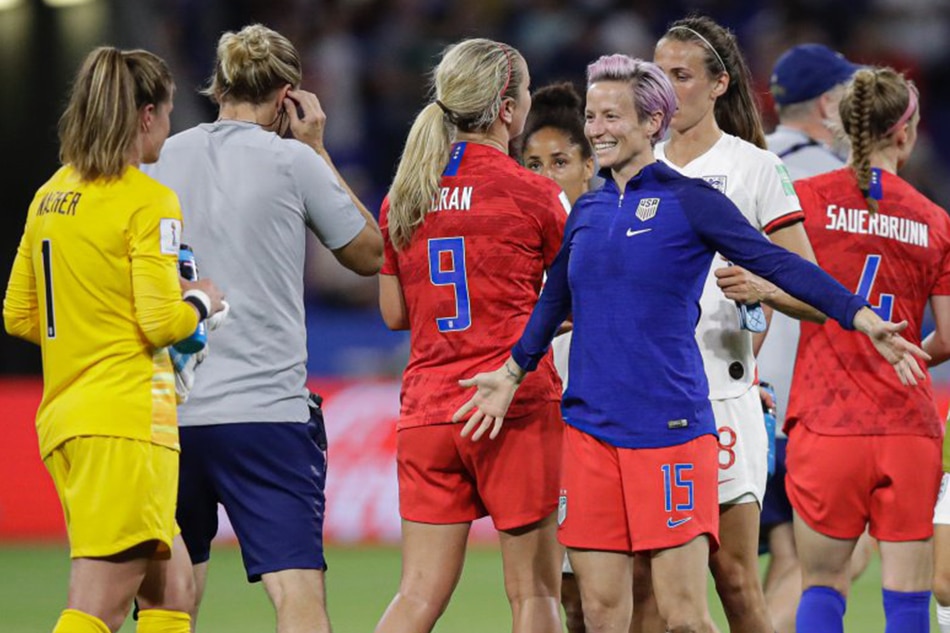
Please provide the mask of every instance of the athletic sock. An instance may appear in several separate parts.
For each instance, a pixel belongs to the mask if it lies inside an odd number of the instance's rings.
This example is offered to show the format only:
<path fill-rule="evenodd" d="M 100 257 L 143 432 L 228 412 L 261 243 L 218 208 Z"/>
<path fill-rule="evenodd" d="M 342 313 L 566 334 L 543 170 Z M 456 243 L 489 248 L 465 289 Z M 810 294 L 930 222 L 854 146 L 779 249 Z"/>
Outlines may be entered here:
<path fill-rule="evenodd" d="M 75 609 L 64 609 L 52 633 L 111 633 L 109 627 L 101 620 L 95 616 L 83 612 Z"/>
<path fill-rule="evenodd" d="M 913 592 L 901 592 L 882 589 L 886 622 L 885 633 L 927 633 L 929 629 L 929 608 L 931 591 Z"/>
<path fill-rule="evenodd" d="M 188 613 L 177 611 L 157 609 L 144 609 L 139 611 L 139 615 L 136 629 L 137 633 L 190 633 L 190 627 L 191 619 Z"/>
<path fill-rule="evenodd" d="M 796 633 L 843 633 L 843 619 L 846 608 L 846 602 L 844 596 L 833 588 L 824 586 L 813 586 L 806 589 L 802 594 L 796 616 Z"/>
<path fill-rule="evenodd" d="M 936 609 L 936 616 L 940 633 L 950 633 L 950 606 L 941 606 L 938 602 Z"/>

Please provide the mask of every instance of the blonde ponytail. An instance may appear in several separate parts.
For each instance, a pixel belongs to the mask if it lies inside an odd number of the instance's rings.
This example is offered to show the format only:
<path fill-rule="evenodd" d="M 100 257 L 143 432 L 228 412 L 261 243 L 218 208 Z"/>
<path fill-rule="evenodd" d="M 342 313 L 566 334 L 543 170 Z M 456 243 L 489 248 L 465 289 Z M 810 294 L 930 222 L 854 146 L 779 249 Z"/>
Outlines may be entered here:
<path fill-rule="evenodd" d="M 503 99 L 516 96 L 526 79 L 522 57 L 514 48 L 502 43 L 479 38 L 463 41 L 448 48 L 433 74 L 434 99 L 417 116 L 409 133 L 389 194 L 389 231 L 392 242 L 397 249 L 407 246 L 416 228 L 422 224 L 439 189 L 442 173 L 448 161 L 450 148 L 458 132 L 485 132 L 499 115 Z"/>
<path fill-rule="evenodd" d="M 389 193 L 389 228 L 391 240 L 397 249 L 407 246 L 415 230 L 423 221 L 432 201 L 438 190 L 450 147 L 455 138 L 456 128 L 445 120 L 441 108 L 435 103 L 430 103 L 417 116 L 412 126 Z"/>

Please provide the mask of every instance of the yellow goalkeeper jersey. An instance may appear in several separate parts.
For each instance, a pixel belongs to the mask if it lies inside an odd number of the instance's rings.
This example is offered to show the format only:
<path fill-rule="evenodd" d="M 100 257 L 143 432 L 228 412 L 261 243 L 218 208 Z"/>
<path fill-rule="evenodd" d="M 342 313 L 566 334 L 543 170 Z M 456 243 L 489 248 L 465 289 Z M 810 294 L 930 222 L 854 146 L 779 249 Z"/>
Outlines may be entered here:
<path fill-rule="evenodd" d="M 40 450 L 44 458 L 64 440 L 83 435 L 117 436 L 143 440 L 178 449 L 178 437 L 173 369 L 165 347 L 190 335 L 198 325 L 195 309 L 181 299 L 177 261 L 182 226 L 180 205 L 174 192 L 131 166 L 118 179 L 86 182 L 67 164 L 39 189 L 30 205 L 24 233 L 16 255 L 3 306 L 4 324 L 9 333 L 41 345 L 45 386 L 36 421 Z"/>

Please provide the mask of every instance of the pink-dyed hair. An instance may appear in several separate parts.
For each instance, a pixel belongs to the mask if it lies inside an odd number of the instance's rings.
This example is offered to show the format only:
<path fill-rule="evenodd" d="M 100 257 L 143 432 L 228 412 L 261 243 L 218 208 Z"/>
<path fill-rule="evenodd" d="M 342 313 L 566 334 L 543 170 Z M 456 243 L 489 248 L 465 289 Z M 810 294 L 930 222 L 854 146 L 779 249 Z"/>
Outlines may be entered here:
<path fill-rule="evenodd" d="M 663 71 L 654 63 L 621 54 L 616 54 L 601 57 L 587 67 L 587 87 L 598 81 L 626 81 L 630 83 L 633 90 L 634 101 L 639 121 L 644 121 L 657 111 L 663 115 L 661 125 L 651 139 L 654 144 L 665 136 L 671 119 L 677 107 L 676 98 L 672 85 Z"/>

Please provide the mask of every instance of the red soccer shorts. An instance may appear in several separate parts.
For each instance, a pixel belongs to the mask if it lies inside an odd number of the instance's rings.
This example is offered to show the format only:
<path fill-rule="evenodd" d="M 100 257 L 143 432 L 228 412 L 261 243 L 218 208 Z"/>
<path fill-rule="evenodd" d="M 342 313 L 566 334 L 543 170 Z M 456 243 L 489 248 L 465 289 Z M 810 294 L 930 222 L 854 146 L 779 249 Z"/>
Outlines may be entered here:
<path fill-rule="evenodd" d="M 869 523 L 871 535 L 879 540 L 899 542 L 928 539 L 933 533 L 933 511 L 941 480 L 942 438 L 905 435 L 832 436 L 814 433 L 799 422 L 791 430 L 787 447 L 786 468 L 786 491 L 793 508 L 809 527 L 826 536 L 841 539 L 857 539 Z"/>
<path fill-rule="evenodd" d="M 705 533 L 709 538 L 711 552 L 718 548 L 719 509 L 718 498 L 718 445 L 715 436 L 705 435 L 680 445 L 660 448 L 627 449 L 614 447 L 570 426 L 566 426 L 563 455 L 558 537 L 561 543 L 570 548 L 625 552 L 635 552 L 670 548 L 682 545 Z"/>
<path fill-rule="evenodd" d="M 550 401 L 526 416 L 506 420 L 499 436 L 494 441 L 485 436 L 477 442 L 461 437 L 462 424 L 442 424 L 406 428 L 397 432 L 397 463 L 401 517 L 406 520 L 434 524 L 466 523 L 490 514 L 497 530 L 509 530 L 534 523 L 551 514 L 556 509 L 564 423 L 561 417 L 559 403 Z"/>

